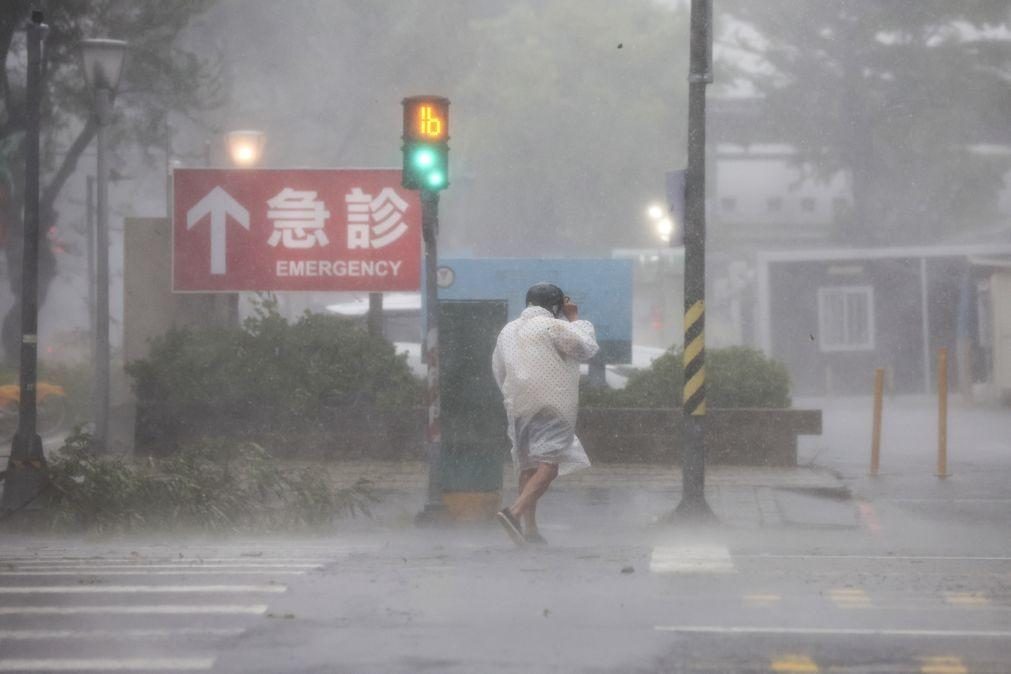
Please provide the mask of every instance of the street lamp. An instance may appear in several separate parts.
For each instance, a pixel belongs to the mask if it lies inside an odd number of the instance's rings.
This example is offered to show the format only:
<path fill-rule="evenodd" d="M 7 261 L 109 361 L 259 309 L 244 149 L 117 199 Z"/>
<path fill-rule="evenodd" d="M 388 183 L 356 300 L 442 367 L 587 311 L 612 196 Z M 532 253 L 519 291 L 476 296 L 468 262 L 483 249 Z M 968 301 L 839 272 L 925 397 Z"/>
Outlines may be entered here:
<path fill-rule="evenodd" d="M 99 448 L 107 447 L 110 398 L 109 294 L 108 175 L 106 152 L 106 128 L 111 122 L 113 99 L 119 84 L 125 53 L 128 45 L 125 41 L 106 39 L 87 39 L 81 41 L 81 60 L 85 79 L 94 96 L 97 127 L 97 155 L 96 282 L 96 351 L 95 355 L 96 379 L 95 439 Z"/>
<path fill-rule="evenodd" d="M 226 133 L 226 142 L 229 155 L 234 165 L 240 168 L 248 168 L 258 164 L 262 154 L 266 138 L 264 133 L 256 130 L 237 130 Z"/>
<path fill-rule="evenodd" d="M 661 206 L 657 204 L 651 204 L 647 209 L 647 214 L 655 226 L 659 238 L 665 243 L 670 243 L 675 227 L 673 220 L 670 216 L 665 214 L 665 209 Z"/>
<path fill-rule="evenodd" d="M 38 340 L 38 282 L 40 183 L 40 113 L 43 82 L 43 43 L 48 30 L 41 11 L 33 11 L 27 29 L 27 66 L 25 116 L 25 191 L 23 229 L 22 274 L 19 302 L 21 307 L 19 378 L 19 404 L 18 423 L 7 466 L 5 485 L 0 506 L 6 515 L 31 506 L 45 486 L 45 458 L 40 437 L 37 432 L 36 401 Z"/>

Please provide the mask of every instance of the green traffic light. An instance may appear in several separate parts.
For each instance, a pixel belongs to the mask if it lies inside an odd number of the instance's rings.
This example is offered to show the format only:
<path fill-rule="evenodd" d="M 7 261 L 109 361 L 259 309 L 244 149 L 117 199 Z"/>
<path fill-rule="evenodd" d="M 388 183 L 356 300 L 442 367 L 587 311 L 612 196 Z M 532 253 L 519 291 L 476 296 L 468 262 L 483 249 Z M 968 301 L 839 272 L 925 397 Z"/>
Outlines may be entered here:
<path fill-rule="evenodd" d="M 436 163 L 437 157 L 435 151 L 431 148 L 423 147 L 425 148 L 420 148 L 413 154 L 413 163 L 417 168 L 424 169 L 431 168 Z"/>
<path fill-rule="evenodd" d="M 443 187 L 445 180 L 445 175 L 440 171 L 433 171 L 427 175 L 427 180 L 429 187 L 434 188 Z"/>

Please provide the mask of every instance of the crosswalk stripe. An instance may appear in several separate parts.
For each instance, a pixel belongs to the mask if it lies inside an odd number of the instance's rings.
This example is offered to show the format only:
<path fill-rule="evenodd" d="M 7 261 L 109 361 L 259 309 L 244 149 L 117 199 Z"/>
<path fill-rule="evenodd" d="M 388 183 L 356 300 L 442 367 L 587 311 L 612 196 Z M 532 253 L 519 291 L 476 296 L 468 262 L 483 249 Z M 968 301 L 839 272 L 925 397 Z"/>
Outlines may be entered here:
<path fill-rule="evenodd" d="M 20 586 L 16 587 L 0 586 L 0 595 L 8 594 L 91 594 L 106 593 L 121 594 L 154 593 L 282 593 L 287 589 L 284 585 L 261 584 L 261 585 L 122 585 L 74 585 L 52 586 Z"/>
<path fill-rule="evenodd" d="M 202 671 L 211 669 L 214 665 L 215 657 L 201 657 L 199 658 L 56 658 L 34 659 L 0 659 L 0 672 L 68 671 L 164 671 L 168 670 L 183 671 Z"/>
<path fill-rule="evenodd" d="M 238 636 L 245 632 L 245 628 L 219 628 L 204 627 L 200 628 L 163 628 L 141 629 L 105 630 L 31 629 L 9 630 L 0 630 L 0 641 L 68 640 L 72 639 L 83 640 L 116 640 L 191 637 L 231 637 Z"/>
<path fill-rule="evenodd" d="M 104 570 L 86 569 L 69 571 L 62 569 L 58 570 L 26 571 L 0 571 L 0 577 L 74 577 L 100 575 L 105 576 L 186 576 L 207 575 L 220 576 L 225 575 L 232 576 L 241 575 L 296 576 L 305 575 L 307 571 L 301 570 L 267 569 L 263 570 L 198 569 L 162 570 L 147 571 L 137 570 Z"/>
<path fill-rule="evenodd" d="M 650 571 L 654 573 L 732 573 L 736 571 L 728 549 L 723 546 L 701 545 L 703 546 L 657 546 L 652 550 L 650 562 Z"/>
<path fill-rule="evenodd" d="M 113 605 L 91 606 L 0 606 L 0 615 L 60 615 L 93 614 L 179 615 L 192 614 L 215 614 L 219 615 L 238 614 L 260 615 L 266 612 L 268 607 L 262 604 L 240 605 Z"/>
<path fill-rule="evenodd" d="M 133 564 L 73 565 L 51 564 L 36 565 L 22 564 L 8 566 L 6 570 L 41 571 L 51 570 L 56 571 L 90 571 L 98 569 L 108 570 L 149 569 L 155 570 L 186 569 L 213 569 L 217 570 L 250 569 L 322 569 L 322 564 L 203 564 L 199 563 L 179 564 Z M 1 563 L 0 568 L 5 568 Z"/>

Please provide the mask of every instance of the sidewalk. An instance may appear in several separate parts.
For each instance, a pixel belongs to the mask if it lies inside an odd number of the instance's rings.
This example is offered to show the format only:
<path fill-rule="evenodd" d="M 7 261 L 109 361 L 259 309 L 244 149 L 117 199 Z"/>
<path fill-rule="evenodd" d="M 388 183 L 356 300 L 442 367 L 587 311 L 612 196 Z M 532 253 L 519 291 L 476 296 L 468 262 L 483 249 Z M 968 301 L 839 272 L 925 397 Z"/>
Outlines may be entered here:
<path fill-rule="evenodd" d="M 823 527 L 853 527 L 858 525 L 855 508 L 842 481 L 828 470 L 814 467 L 781 468 L 734 466 L 712 466 L 707 468 L 706 493 L 709 504 L 723 524 L 737 528 L 751 528 L 794 526 Z M 545 509 L 551 510 L 553 505 L 568 510 L 573 502 L 606 507 L 625 519 L 647 523 L 650 518 L 677 504 L 681 490 L 682 478 L 680 468 L 647 464 L 601 464 L 584 471 L 559 478 L 545 497 Z M 355 461 L 327 463 L 336 487 L 347 487 L 362 479 L 370 480 L 387 505 L 407 509 L 422 504 L 428 478 L 427 465 L 421 462 Z M 507 463 L 503 471 L 503 501 L 516 492 L 516 475 Z M 379 507 L 380 514 L 389 507 Z"/>

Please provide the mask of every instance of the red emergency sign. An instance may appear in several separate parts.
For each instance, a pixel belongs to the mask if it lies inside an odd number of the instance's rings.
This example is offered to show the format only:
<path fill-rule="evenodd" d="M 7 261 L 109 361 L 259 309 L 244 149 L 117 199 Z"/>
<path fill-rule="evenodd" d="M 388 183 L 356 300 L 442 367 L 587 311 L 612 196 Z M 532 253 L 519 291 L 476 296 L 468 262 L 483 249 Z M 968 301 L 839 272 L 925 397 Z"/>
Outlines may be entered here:
<path fill-rule="evenodd" d="M 421 228 L 421 205 L 417 191 L 402 189 L 400 169 L 176 169 L 173 173 L 173 290 L 179 292 L 295 291 L 414 291 L 420 288 Z"/>

